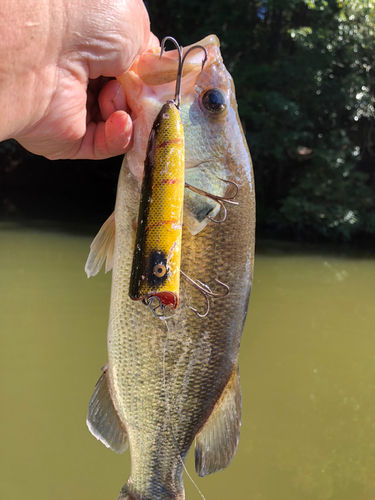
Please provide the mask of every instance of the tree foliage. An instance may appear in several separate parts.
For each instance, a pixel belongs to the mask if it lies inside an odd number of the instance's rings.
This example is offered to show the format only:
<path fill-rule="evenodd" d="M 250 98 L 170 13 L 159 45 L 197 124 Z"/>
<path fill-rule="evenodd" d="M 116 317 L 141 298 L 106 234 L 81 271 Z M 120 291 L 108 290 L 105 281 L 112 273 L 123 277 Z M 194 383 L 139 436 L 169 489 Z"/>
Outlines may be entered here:
<path fill-rule="evenodd" d="M 149 0 L 148 6 L 156 35 L 172 34 L 184 44 L 189 44 L 214 31 L 221 40 L 224 59 L 235 80 L 240 113 L 243 120 L 255 167 L 258 213 L 258 226 L 262 232 L 306 238 L 321 236 L 331 239 L 349 239 L 358 234 L 375 234 L 375 135 L 374 112 L 375 4 L 367 0 L 261 0 L 255 1 L 219 0 L 209 5 L 201 1 Z"/>
<path fill-rule="evenodd" d="M 346 240 L 375 234 L 375 74 L 375 0 L 217 0 L 213 3 L 199 0 L 148 0 L 146 4 L 151 18 L 151 28 L 160 39 L 167 35 L 173 36 L 183 45 L 194 43 L 212 32 L 219 36 L 224 61 L 235 80 L 240 113 L 254 162 L 257 199 L 257 225 L 261 234 L 308 239 L 320 237 L 332 240 Z M 15 166 L 13 146 L 11 150 L 3 145 L 3 157 L 10 158 Z M 0 168 L 0 176 L 8 178 L 17 168 L 7 171 Z M 96 182 L 92 174 L 91 183 Z"/>

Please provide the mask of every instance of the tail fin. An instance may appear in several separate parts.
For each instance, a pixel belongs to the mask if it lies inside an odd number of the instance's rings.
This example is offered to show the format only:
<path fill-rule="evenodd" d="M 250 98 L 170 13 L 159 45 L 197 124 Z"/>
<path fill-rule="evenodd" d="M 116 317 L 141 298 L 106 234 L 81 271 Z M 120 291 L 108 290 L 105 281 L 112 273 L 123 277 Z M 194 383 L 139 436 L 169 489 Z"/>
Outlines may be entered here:
<path fill-rule="evenodd" d="M 126 483 L 123 487 L 119 495 L 118 500 L 139 500 L 139 497 L 137 496 L 132 492 L 130 492 Z"/>
<path fill-rule="evenodd" d="M 185 496 L 184 489 L 179 493 L 168 494 L 167 492 L 160 497 L 160 492 L 155 496 L 152 492 L 150 496 L 142 496 L 144 495 L 138 496 L 135 492 L 130 489 L 128 485 L 129 480 L 123 487 L 119 495 L 118 500 L 152 500 L 155 498 L 162 498 L 166 500 L 185 500 Z"/>

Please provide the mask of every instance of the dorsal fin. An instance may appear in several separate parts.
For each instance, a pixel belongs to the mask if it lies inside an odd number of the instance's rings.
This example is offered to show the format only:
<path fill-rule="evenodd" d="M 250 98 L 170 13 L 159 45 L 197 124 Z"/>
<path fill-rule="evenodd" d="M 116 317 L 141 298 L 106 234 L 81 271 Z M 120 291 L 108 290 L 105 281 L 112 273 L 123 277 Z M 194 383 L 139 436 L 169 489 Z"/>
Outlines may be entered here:
<path fill-rule="evenodd" d="M 100 270 L 106 258 L 105 270 L 106 273 L 112 269 L 113 265 L 113 260 L 115 236 L 115 222 L 114 211 L 103 225 L 91 244 L 90 248 L 90 252 L 85 266 L 85 270 L 88 277 L 95 276 Z"/>
<path fill-rule="evenodd" d="M 238 367 L 236 367 L 231 376 L 221 396 L 215 406 L 209 418 L 201 431 L 196 435 L 195 442 L 195 465 L 196 471 L 199 476 L 204 476 L 226 468 L 232 460 L 236 452 L 238 444 L 241 421 L 241 394 Z"/>

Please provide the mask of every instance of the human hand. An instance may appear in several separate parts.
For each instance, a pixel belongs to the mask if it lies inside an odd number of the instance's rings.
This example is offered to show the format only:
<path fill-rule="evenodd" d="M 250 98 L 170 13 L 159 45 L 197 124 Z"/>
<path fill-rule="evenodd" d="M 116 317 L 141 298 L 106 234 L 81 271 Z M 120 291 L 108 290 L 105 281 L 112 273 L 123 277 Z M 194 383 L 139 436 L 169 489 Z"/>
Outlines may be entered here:
<path fill-rule="evenodd" d="M 7 73 L 0 71 L 0 102 L 4 110 L 5 118 L 0 125 L 0 140 L 13 137 L 30 151 L 51 159 L 68 158 L 100 159 L 122 154 L 130 148 L 132 133 L 132 123 L 127 111 L 123 87 L 115 80 L 107 81 L 103 87 L 103 77 L 115 77 L 125 73 L 137 55 L 158 45 L 158 41 L 150 32 L 148 14 L 141 0 L 83 0 L 78 4 L 70 0 L 18 0 L 18 19 L 15 13 L 13 26 L 7 19 L 5 38 L 13 42 L 6 55 L 0 40 L 0 70 L 5 67 Z M 18 47 L 17 55 L 12 50 Z M 14 10 L 14 2 L 10 7 Z"/>

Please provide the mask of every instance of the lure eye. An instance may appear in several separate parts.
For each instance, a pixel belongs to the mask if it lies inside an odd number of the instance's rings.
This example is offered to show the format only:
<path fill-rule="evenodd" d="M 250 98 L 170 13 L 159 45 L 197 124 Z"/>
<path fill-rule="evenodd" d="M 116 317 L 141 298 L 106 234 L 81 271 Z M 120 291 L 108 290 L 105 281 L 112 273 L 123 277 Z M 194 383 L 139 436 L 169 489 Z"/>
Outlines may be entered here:
<path fill-rule="evenodd" d="M 151 251 L 147 260 L 146 268 L 147 270 L 147 281 L 150 286 L 158 288 L 163 285 L 168 278 L 167 260 L 165 255 L 163 251 L 157 250 Z"/>
<path fill-rule="evenodd" d="M 166 274 L 166 268 L 162 263 L 155 265 L 153 269 L 153 273 L 156 277 L 161 278 Z"/>
<path fill-rule="evenodd" d="M 221 91 L 217 89 L 210 89 L 205 92 L 202 98 L 202 103 L 205 108 L 211 113 L 218 114 L 222 112 L 226 109 L 225 98 Z"/>

